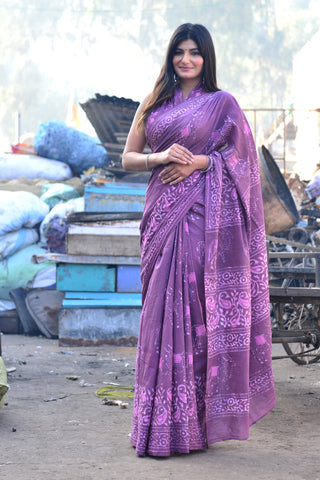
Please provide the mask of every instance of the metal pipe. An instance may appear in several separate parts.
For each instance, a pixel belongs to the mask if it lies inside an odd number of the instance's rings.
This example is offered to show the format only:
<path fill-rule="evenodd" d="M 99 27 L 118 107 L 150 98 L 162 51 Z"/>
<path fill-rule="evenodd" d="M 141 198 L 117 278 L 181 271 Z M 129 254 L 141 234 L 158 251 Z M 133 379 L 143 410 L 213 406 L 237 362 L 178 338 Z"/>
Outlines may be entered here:
<path fill-rule="evenodd" d="M 15 143 L 19 143 L 21 134 L 21 119 L 20 112 L 16 112 L 15 117 Z"/>

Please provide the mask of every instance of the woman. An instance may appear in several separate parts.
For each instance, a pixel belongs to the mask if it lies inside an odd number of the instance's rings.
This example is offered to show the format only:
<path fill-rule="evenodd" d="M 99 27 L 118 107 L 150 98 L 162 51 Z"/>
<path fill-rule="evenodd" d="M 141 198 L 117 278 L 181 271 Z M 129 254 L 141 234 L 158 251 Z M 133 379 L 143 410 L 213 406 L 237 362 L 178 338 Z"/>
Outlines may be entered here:
<path fill-rule="evenodd" d="M 266 250 L 259 172 L 255 147 L 247 121 L 234 98 L 217 88 L 214 47 L 209 33 L 203 25 L 185 24 L 177 28 L 170 41 L 165 62 L 153 91 L 139 107 L 131 128 L 123 155 L 123 168 L 133 171 L 153 169 L 146 193 L 145 209 L 141 225 L 141 268 L 143 304 L 137 353 L 136 383 L 131 441 L 139 455 L 166 456 L 205 448 L 212 443 L 229 439 L 247 440 L 250 426 L 275 406 L 274 386 L 271 365 L 271 340 Z M 146 155 L 142 153 L 147 142 L 152 153 Z"/>

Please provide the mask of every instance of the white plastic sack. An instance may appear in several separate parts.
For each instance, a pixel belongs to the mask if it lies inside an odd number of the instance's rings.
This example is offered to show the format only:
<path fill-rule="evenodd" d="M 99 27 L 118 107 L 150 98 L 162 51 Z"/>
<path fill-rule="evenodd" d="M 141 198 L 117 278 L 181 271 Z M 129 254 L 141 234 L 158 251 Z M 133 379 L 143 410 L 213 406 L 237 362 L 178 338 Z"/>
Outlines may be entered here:
<path fill-rule="evenodd" d="M 33 255 L 44 255 L 47 251 L 36 245 L 32 245 L 20 250 L 15 254 L 0 262 L 0 299 L 5 300 L 11 300 L 9 293 L 10 290 L 22 287 L 27 287 L 28 283 L 36 276 L 38 272 L 52 265 L 52 262 L 45 262 L 36 264 L 31 261 Z"/>
<path fill-rule="evenodd" d="M 78 198 L 69 200 L 68 202 L 58 204 L 49 212 L 43 220 L 40 226 L 40 241 L 42 245 L 47 245 L 47 233 L 51 223 L 53 219 L 57 217 L 64 219 L 70 214 L 76 212 L 80 212 L 84 211 L 84 197 L 80 197 Z"/>
<path fill-rule="evenodd" d="M 15 154 L 0 154 L 0 179 L 13 179 L 21 177 L 32 179 L 41 177 L 50 180 L 62 181 L 72 178 L 73 174 L 68 164 L 59 161 L 50 159 L 35 155 Z"/>
<path fill-rule="evenodd" d="M 7 300 L 0 300 L 0 311 L 16 310 L 16 306 L 14 302 Z"/>
<path fill-rule="evenodd" d="M 15 192 L 0 190 L 0 236 L 19 229 L 23 227 L 31 228 L 42 221 L 49 211 L 49 206 L 31 192 L 27 192 L 21 191 Z"/>
<path fill-rule="evenodd" d="M 28 283 L 28 287 L 31 288 L 43 288 L 48 287 L 55 288 L 56 284 L 56 265 L 53 265 L 42 270 L 35 276 L 33 280 Z"/>
<path fill-rule="evenodd" d="M 4 235 L 0 236 L 0 260 L 1 260 L 13 254 L 17 251 L 27 246 L 38 242 L 39 238 L 38 233 L 36 229 L 26 228 L 21 228 L 21 229 L 8 233 Z"/>

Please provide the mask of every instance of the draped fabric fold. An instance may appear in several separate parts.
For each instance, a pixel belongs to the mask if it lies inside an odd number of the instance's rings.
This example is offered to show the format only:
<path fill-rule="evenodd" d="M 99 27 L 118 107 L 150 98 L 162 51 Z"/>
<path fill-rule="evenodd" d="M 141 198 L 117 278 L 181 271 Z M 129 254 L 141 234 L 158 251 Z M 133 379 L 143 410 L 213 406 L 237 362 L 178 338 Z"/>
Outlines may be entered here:
<path fill-rule="evenodd" d="M 173 98 L 151 113 L 147 121 L 146 130 L 147 141 L 153 152 L 165 150 L 174 143 L 182 144 L 194 154 L 207 154 L 212 160 L 212 169 L 206 173 L 197 171 L 175 186 L 163 185 L 159 178 L 162 166 L 154 169 L 147 188 L 145 210 L 141 225 L 141 272 L 143 291 L 143 303 L 137 352 L 136 381 L 133 422 L 131 440 L 139 455 L 166 456 L 173 452 L 187 453 L 193 450 L 202 449 L 215 442 L 230 439 L 248 439 L 249 426 L 270 411 L 275 403 L 274 388 L 271 364 L 271 337 L 268 282 L 263 211 L 257 157 L 250 129 L 242 112 L 234 98 L 226 92 L 205 93 L 200 83 L 183 102 L 181 90 L 177 87 Z"/>

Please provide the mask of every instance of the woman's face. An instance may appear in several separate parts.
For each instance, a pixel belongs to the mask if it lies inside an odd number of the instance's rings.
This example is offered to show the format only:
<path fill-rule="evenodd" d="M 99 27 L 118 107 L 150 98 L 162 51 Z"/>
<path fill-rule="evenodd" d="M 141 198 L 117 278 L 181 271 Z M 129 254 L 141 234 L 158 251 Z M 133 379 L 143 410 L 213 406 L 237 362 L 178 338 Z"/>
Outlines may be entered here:
<path fill-rule="evenodd" d="M 199 51 L 197 44 L 193 40 L 190 39 L 180 42 L 174 52 L 172 61 L 175 72 L 181 81 L 188 80 L 193 80 L 198 83 L 201 79 L 202 75 L 204 60 Z"/>

